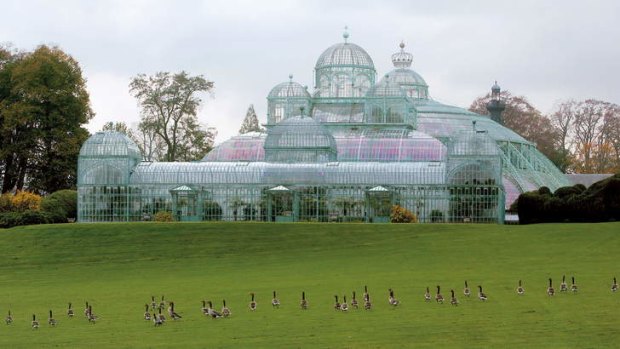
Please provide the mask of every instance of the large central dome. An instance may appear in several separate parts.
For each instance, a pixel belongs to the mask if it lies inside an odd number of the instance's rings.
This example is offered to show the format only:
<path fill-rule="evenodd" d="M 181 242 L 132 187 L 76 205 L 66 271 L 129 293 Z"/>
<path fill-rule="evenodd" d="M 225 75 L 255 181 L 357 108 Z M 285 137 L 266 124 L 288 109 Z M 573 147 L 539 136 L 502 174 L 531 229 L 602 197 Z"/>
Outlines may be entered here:
<path fill-rule="evenodd" d="M 345 42 L 335 44 L 326 49 L 320 56 L 314 68 L 319 69 L 327 67 L 340 66 L 351 66 L 374 69 L 374 64 L 371 57 L 369 55 L 362 47 L 352 43 Z"/>

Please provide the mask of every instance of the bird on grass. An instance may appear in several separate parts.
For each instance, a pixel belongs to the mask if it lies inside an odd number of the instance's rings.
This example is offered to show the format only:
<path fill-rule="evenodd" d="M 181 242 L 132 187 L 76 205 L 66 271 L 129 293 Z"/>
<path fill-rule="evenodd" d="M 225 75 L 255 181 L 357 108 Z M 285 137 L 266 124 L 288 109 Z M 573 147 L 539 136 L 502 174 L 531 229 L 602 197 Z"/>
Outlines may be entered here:
<path fill-rule="evenodd" d="M 302 291 L 302 297 L 300 303 L 301 309 L 303 310 L 307 310 L 308 306 L 308 303 L 305 296 L 305 291 Z"/>
<path fill-rule="evenodd" d="M 618 285 L 616 279 L 616 277 L 614 277 L 613 280 L 613 282 L 611 286 L 611 291 L 613 292 L 617 292 L 618 290 Z"/>
<path fill-rule="evenodd" d="M 154 324 L 155 328 L 156 327 L 160 326 L 164 324 L 164 321 L 158 317 L 156 313 L 153 313 L 152 316 L 152 320 Z"/>
<path fill-rule="evenodd" d="M 482 286 L 479 285 L 478 288 L 479 288 L 478 297 L 481 301 L 485 301 L 487 300 L 487 296 L 483 291 Z"/>
<path fill-rule="evenodd" d="M 71 319 L 74 315 L 74 310 L 72 308 L 72 303 L 69 302 L 68 305 L 67 314 Z"/>
<path fill-rule="evenodd" d="M 159 304 L 159 309 L 163 309 L 161 310 L 165 309 L 165 303 L 166 303 L 164 299 L 164 295 L 162 295 L 161 298 L 161 300 Z"/>
<path fill-rule="evenodd" d="M 145 304 L 145 308 L 144 317 L 145 320 L 149 321 L 151 320 L 151 316 L 149 310 L 149 305 L 147 304 Z"/>
<path fill-rule="evenodd" d="M 257 307 L 257 302 L 255 300 L 255 295 L 254 293 L 250 293 L 251 297 L 251 302 L 249 303 L 249 307 L 251 311 L 255 311 Z"/>
<path fill-rule="evenodd" d="M 353 290 L 352 295 L 351 306 L 356 309 L 358 309 L 358 301 L 356 299 L 356 292 L 354 291 Z"/>
<path fill-rule="evenodd" d="M 276 291 L 273 291 L 272 305 L 275 308 L 279 308 L 280 304 L 280 302 L 276 295 Z"/>
<path fill-rule="evenodd" d="M 152 296 L 151 307 L 152 311 L 155 311 L 157 306 L 157 304 L 155 300 L 155 298 L 156 297 Z"/>
<path fill-rule="evenodd" d="M 39 327 L 39 323 L 36 319 L 36 315 L 34 314 L 33 313 L 31 325 L 32 329 L 38 329 Z"/>
<path fill-rule="evenodd" d="M 443 304 L 444 298 L 442 294 L 440 292 L 440 287 L 441 286 L 437 285 L 437 292 L 435 298 L 435 299 L 437 303 Z"/>
<path fill-rule="evenodd" d="M 87 317 L 89 322 L 94 324 L 98 320 L 98 316 L 95 315 L 92 311 L 92 305 L 89 305 L 88 311 L 88 315 Z"/>
<path fill-rule="evenodd" d="M 560 285 L 560 292 L 564 292 L 568 291 L 568 289 L 565 279 L 565 275 L 563 275 L 562 279 L 562 283 Z"/>
<path fill-rule="evenodd" d="M 389 291 L 389 295 L 388 300 L 389 304 L 393 306 L 397 306 L 399 303 L 399 301 L 395 298 L 394 293 L 394 292 L 390 287 Z"/>
<path fill-rule="evenodd" d="M 166 319 L 164 315 L 162 314 L 162 310 L 160 307 L 158 310 L 158 320 L 161 321 L 162 324 L 165 323 Z"/>
<path fill-rule="evenodd" d="M 555 292 L 555 291 L 552 285 L 552 280 L 553 279 L 549 278 L 549 285 L 547 289 L 547 292 L 548 296 L 554 296 Z"/>
<path fill-rule="evenodd" d="M 341 308 L 340 309 L 340 304 L 338 300 L 338 296 L 336 295 L 334 295 L 335 299 L 334 308 L 336 310 L 340 310 Z"/>
<path fill-rule="evenodd" d="M 471 293 L 470 289 L 469 289 L 467 280 L 465 280 L 465 286 L 463 292 L 466 297 L 469 297 Z"/>
<path fill-rule="evenodd" d="M 50 326 L 55 326 L 57 325 L 57 321 L 53 318 L 52 310 L 49 310 L 49 314 L 48 323 Z"/>
<path fill-rule="evenodd" d="M 455 294 L 454 290 L 451 290 L 451 299 L 450 303 L 451 305 L 456 306 L 458 305 L 458 301 L 456 297 L 455 298 Z"/>
<path fill-rule="evenodd" d="M 518 282 L 518 286 L 516 290 L 517 294 L 519 295 L 523 295 L 524 293 L 524 289 L 522 285 L 522 280 L 519 280 Z"/>
<path fill-rule="evenodd" d="M 369 300 L 369 294 L 367 288 L 367 286 L 364 286 L 364 292 L 363 297 L 364 301 Z"/>
<path fill-rule="evenodd" d="M 570 278 L 572 279 L 571 290 L 574 294 L 575 293 L 578 291 L 578 288 L 575 282 L 575 280 L 574 276 Z"/>
<path fill-rule="evenodd" d="M 11 314 L 11 312 L 12 311 L 8 310 L 8 314 L 6 318 L 5 319 L 6 324 L 8 325 L 12 323 L 13 322 L 13 318 Z"/>
<path fill-rule="evenodd" d="M 170 300 L 169 304 L 168 311 L 170 318 L 171 318 L 176 321 L 177 320 L 183 318 L 179 314 L 175 312 L 174 306 L 174 302 Z"/>
<path fill-rule="evenodd" d="M 209 305 L 207 309 L 207 314 L 213 318 L 213 319 L 222 317 L 222 314 L 214 310 L 212 306 L 212 302 L 210 301 L 208 301 L 208 305 Z"/>
<path fill-rule="evenodd" d="M 369 295 L 366 295 L 364 303 L 364 309 L 367 310 L 371 310 L 372 306 Z"/>
<path fill-rule="evenodd" d="M 424 295 L 425 300 L 426 302 L 430 302 L 432 299 L 431 293 L 430 292 L 429 287 L 426 287 L 426 291 Z"/>
<path fill-rule="evenodd" d="M 85 306 L 84 313 L 85 317 L 88 318 L 89 312 L 89 303 L 87 302 L 85 302 Z"/>
<path fill-rule="evenodd" d="M 340 310 L 345 312 L 348 311 L 348 305 L 346 299 L 346 295 L 343 295 L 343 302 L 340 306 Z"/>
<path fill-rule="evenodd" d="M 206 301 L 204 300 L 202 300 L 202 305 L 201 310 L 204 315 L 208 315 L 208 307 L 206 305 Z"/>
<path fill-rule="evenodd" d="M 223 316 L 224 317 L 229 317 L 231 315 L 231 311 L 230 310 L 226 305 L 226 301 L 224 299 L 223 302 L 223 306 L 221 312 L 221 313 Z"/>

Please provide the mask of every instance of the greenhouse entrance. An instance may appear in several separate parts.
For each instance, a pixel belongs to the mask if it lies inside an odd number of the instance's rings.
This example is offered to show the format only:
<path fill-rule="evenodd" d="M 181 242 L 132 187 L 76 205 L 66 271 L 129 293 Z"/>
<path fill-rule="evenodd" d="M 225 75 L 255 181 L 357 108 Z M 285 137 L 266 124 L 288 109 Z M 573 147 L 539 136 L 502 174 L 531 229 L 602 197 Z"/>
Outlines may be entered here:
<path fill-rule="evenodd" d="M 382 186 L 377 186 L 366 191 L 366 202 L 367 222 L 374 223 L 390 223 L 390 211 L 392 206 L 393 194 L 390 190 Z"/>
<path fill-rule="evenodd" d="M 297 220 L 296 217 L 298 216 L 299 206 L 298 198 L 295 192 L 284 186 L 281 185 L 267 190 L 268 194 L 268 200 L 267 211 L 268 221 L 275 222 L 293 222 Z"/>
<path fill-rule="evenodd" d="M 177 221 L 198 221 L 202 220 L 202 217 L 198 211 L 201 206 L 198 193 L 190 187 L 184 185 L 170 190 L 172 197 L 172 209 Z"/>

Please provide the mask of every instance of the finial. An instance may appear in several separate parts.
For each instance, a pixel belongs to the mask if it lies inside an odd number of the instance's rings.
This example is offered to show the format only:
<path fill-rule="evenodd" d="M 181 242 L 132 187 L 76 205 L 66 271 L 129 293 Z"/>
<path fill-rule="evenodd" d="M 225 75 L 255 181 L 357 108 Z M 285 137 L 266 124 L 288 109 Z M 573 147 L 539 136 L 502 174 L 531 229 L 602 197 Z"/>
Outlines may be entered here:
<path fill-rule="evenodd" d="M 289 74 L 289 78 L 290 82 L 292 82 L 293 76 L 293 74 Z"/>
<path fill-rule="evenodd" d="M 400 42 L 399 46 L 401 49 L 402 51 L 404 49 L 405 45 L 403 41 L 401 39 L 401 44 Z"/>
<path fill-rule="evenodd" d="M 348 37 L 349 39 L 348 26 L 345 26 L 344 29 L 343 37 L 345 41 L 346 44 L 347 42 Z"/>

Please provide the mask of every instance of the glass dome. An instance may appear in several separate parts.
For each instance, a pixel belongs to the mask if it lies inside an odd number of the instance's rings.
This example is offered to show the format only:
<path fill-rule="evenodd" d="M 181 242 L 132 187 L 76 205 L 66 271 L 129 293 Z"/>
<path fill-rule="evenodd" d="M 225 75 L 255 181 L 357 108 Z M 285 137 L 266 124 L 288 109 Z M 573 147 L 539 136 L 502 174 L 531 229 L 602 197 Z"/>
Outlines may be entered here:
<path fill-rule="evenodd" d="M 296 82 L 292 81 L 292 76 L 290 76 L 291 81 L 284 82 L 277 85 L 268 93 L 268 98 L 287 98 L 292 97 L 311 98 L 311 96 L 305 87 L 300 84 Z"/>
<path fill-rule="evenodd" d="M 85 141 L 80 150 L 79 156 L 83 158 L 86 157 L 128 157 L 139 161 L 143 158 L 141 152 L 138 147 L 130 138 L 123 134 L 115 131 L 102 131 L 96 133 Z"/>
<path fill-rule="evenodd" d="M 266 162 L 327 162 L 336 160 L 337 152 L 336 142 L 327 128 L 310 117 L 295 116 L 284 120 L 274 126 L 270 127 L 267 133 L 264 146 Z"/>
<path fill-rule="evenodd" d="M 366 68 L 375 70 L 374 64 L 372 59 L 368 53 L 361 47 L 352 43 L 345 42 L 335 44 L 326 49 L 319 57 L 314 68 L 318 70 L 327 67 L 340 66 L 352 66 Z"/>
<path fill-rule="evenodd" d="M 244 134 L 235 136 L 214 147 L 202 160 L 205 162 L 236 162 L 245 161 L 249 162 L 254 161 L 264 161 L 264 142 L 266 137 L 266 133 L 252 132 Z"/>
<path fill-rule="evenodd" d="M 367 93 L 366 97 L 406 97 L 405 91 L 401 88 L 399 84 L 395 83 L 386 75 L 382 80 L 371 88 Z"/>
<path fill-rule="evenodd" d="M 301 115 L 310 111 L 310 107 L 311 95 L 308 93 L 307 88 L 298 83 L 293 81 L 293 76 L 289 74 L 289 81 L 278 84 L 272 89 L 268 95 L 268 124 L 276 124 L 285 119 L 295 116 Z"/>

